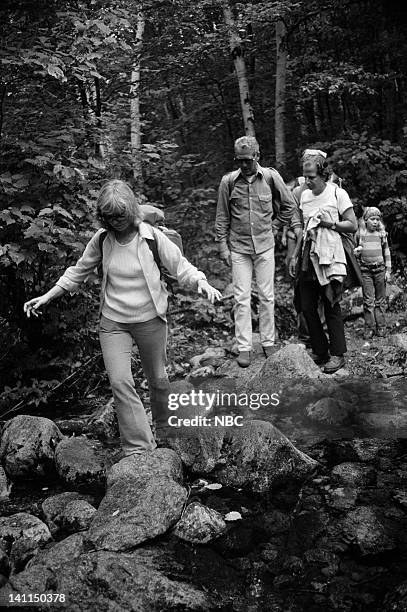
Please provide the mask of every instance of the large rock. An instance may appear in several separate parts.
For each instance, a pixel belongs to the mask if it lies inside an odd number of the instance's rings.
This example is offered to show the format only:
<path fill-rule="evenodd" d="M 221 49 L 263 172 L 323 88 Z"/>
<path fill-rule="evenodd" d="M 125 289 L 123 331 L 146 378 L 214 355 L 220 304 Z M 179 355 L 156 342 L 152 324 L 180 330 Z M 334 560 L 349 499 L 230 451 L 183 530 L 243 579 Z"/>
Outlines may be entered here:
<path fill-rule="evenodd" d="M 362 487 L 371 486 L 376 483 L 376 472 L 373 467 L 357 463 L 349 462 L 345 462 L 334 467 L 331 473 L 332 480 L 333 482 L 346 487 Z"/>
<path fill-rule="evenodd" d="M 395 346 L 407 351 L 407 333 L 399 333 L 397 334 L 393 334 L 390 338 L 390 342 Z"/>
<path fill-rule="evenodd" d="M 113 397 L 110 401 L 98 408 L 94 414 L 88 419 L 88 431 L 95 435 L 97 437 L 102 440 L 119 437 L 118 423 L 114 405 Z"/>
<path fill-rule="evenodd" d="M 44 567 L 50 570 L 55 570 L 65 564 L 70 562 L 75 559 L 79 558 L 84 552 L 84 533 L 75 533 L 60 541 L 55 543 L 49 548 L 40 550 L 27 564 L 27 569 L 37 566 Z"/>
<path fill-rule="evenodd" d="M 78 417 L 70 419 L 63 419 L 61 418 L 55 419 L 55 423 L 60 430 L 64 435 L 69 437 L 74 435 L 78 436 L 81 435 L 85 435 L 88 431 L 88 417 Z"/>
<path fill-rule="evenodd" d="M 362 557 L 373 556 L 391 552 L 396 550 L 398 545 L 396 537 L 395 525 L 391 525 L 389 521 L 384 520 L 377 510 L 371 507 L 365 506 L 360 506 L 347 514 L 342 523 L 342 529 L 345 539 Z"/>
<path fill-rule="evenodd" d="M 22 570 L 29 559 L 33 557 L 40 548 L 53 539 L 47 526 L 38 518 L 25 512 L 21 512 L 7 517 L 0 517 L 0 546 L 10 558 L 11 567 L 13 572 L 17 572 Z"/>
<path fill-rule="evenodd" d="M 314 421 L 334 425 L 338 425 L 343 424 L 346 420 L 354 411 L 353 405 L 348 402 L 338 399 L 330 397 L 325 397 L 306 406 L 305 410 L 307 417 Z"/>
<path fill-rule="evenodd" d="M 205 428 L 199 435 L 192 433 L 180 437 L 170 436 L 166 439 L 166 444 L 174 450 L 181 458 L 182 462 L 191 472 L 199 474 L 201 473 L 206 474 L 211 472 L 220 459 L 225 434 L 223 428 L 212 428 L 214 429 Z"/>
<path fill-rule="evenodd" d="M 5 545 L 0 545 L 0 576 L 8 576 L 10 572 L 10 565 L 9 558 L 6 551 L 6 545 L 4 544 Z"/>
<path fill-rule="evenodd" d="M 387 458 L 394 459 L 398 452 L 398 440 L 381 438 L 354 438 L 347 440 L 334 440 L 325 442 L 325 457 L 329 463 L 335 464 L 346 462 L 371 462 L 377 464 L 383 457 Z"/>
<path fill-rule="evenodd" d="M 225 377 L 229 379 L 236 379 L 236 384 L 238 388 L 246 388 L 249 381 L 257 375 L 262 368 L 265 362 L 264 356 L 260 354 L 254 353 L 252 357 L 252 361 L 249 367 L 245 368 L 241 368 L 237 363 L 235 359 L 226 361 L 225 363 L 216 370 L 216 375 L 220 377 Z"/>
<path fill-rule="evenodd" d="M 74 500 L 68 503 L 64 510 L 63 514 L 61 515 L 62 521 L 61 530 L 67 534 L 71 534 L 88 529 L 95 514 L 96 510 L 93 506 L 83 499 L 77 499 L 79 500 Z"/>
<path fill-rule="evenodd" d="M 110 487 L 118 481 L 124 478 L 145 479 L 153 479 L 159 476 L 171 478 L 181 484 L 183 480 L 183 469 L 181 460 L 178 454 L 174 451 L 168 448 L 158 448 L 153 451 L 140 454 L 134 454 L 124 458 L 110 468 L 107 475 L 107 486 Z"/>
<path fill-rule="evenodd" d="M 174 534 L 181 539 L 196 544 L 205 544 L 221 536 L 227 529 L 226 523 L 220 513 L 197 502 L 194 502 L 188 505 L 181 518 L 174 529 Z"/>
<path fill-rule="evenodd" d="M 300 344 L 288 344 L 271 355 L 263 364 L 260 370 L 248 383 L 248 388 L 259 392 L 269 390 L 264 386 L 264 381 L 271 380 L 275 391 L 277 382 L 282 383 L 289 382 L 291 385 L 293 380 L 305 378 L 306 379 L 324 379 L 328 378 L 314 362 L 307 352 L 304 345 Z"/>
<path fill-rule="evenodd" d="M 236 428 L 226 434 L 220 465 L 215 470 L 216 478 L 223 484 L 237 488 L 243 488 L 257 492 L 267 492 L 275 485 L 292 480 L 301 480 L 314 471 L 318 463 L 304 453 L 298 450 L 283 434 L 269 422 L 253 420 L 245 423 L 242 427 Z"/>
<path fill-rule="evenodd" d="M 42 504 L 42 510 L 44 517 L 44 519 L 49 528 L 52 535 L 55 536 L 58 532 L 63 531 L 67 528 L 66 522 L 67 516 L 72 515 L 72 507 L 68 510 L 68 506 L 71 506 L 71 502 L 80 500 L 86 502 L 88 506 L 92 504 L 93 498 L 77 492 L 66 492 L 47 498 Z"/>
<path fill-rule="evenodd" d="M 5 471 L 3 467 L 0 464 L 0 501 L 2 501 L 8 499 L 11 491 L 12 484 L 9 480 Z"/>
<path fill-rule="evenodd" d="M 8 475 L 13 479 L 18 479 L 38 477 L 42 478 L 55 473 L 54 466 L 54 456 L 56 447 L 63 437 L 60 431 L 52 421 L 46 418 L 26 415 L 19 415 L 8 421 L 4 427 L 1 437 L 0 450 L 0 459 Z"/>
<path fill-rule="evenodd" d="M 98 509 L 87 534 L 87 539 L 98 549 L 118 551 L 126 551 L 148 540 L 164 533 L 178 521 L 187 498 L 187 490 L 170 478 L 165 476 L 158 476 L 151 479 L 122 478 L 110 486 Z"/>
<path fill-rule="evenodd" d="M 98 612 L 102 610 L 114 612 L 129 610 L 140 612 L 155 612 L 167 610 L 188 610 L 200 612 L 216 609 L 216 605 L 210 596 L 180 579 L 173 578 L 181 573 L 175 563 L 170 564 L 169 553 L 148 549 L 133 552 L 129 554 L 101 551 L 84 554 L 68 562 L 53 570 L 41 565 L 34 565 L 17 576 L 13 576 L 8 584 L 0 590 L 0 603 L 6 604 L 10 594 L 25 593 L 48 593 L 52 584 L 52 593 L 64 593 L 65 603 L 58 602 L 38 606 L 38 610 L 59 610 L 64 609 L 74 612 Z"/>
<path fill-rule="evenodd" d="M 55 463 L 58 474 L 65 483 L 73 487 L 104 487 L 106 479 L 106 463 L 105 459 L 98 449 L 95 443 L 83 437 L 73 437 L 64 440 L 58 444 L 55 453 Z"/>

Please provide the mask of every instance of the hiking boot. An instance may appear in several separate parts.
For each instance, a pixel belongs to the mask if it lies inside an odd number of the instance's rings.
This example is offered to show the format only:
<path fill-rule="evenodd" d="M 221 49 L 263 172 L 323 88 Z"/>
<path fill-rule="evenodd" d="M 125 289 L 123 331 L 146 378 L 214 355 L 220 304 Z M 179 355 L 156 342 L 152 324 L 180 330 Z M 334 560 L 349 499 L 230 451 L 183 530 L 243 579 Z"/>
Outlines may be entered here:
<path fill-rule="evenodd" d="M 274 351 L 274 346 L 270 345 L 272 346 L 264 346 L 262 347 L 264 355 L 265 355 L 266 359 L 272 355 Z"/>
<path fill-rule="evenodd" d="M 240 367 L 247 367 L 250 365 L 251 361 L 251 352 L 249 351 L 240 351 L 238 356 L 237 358 L 237 362 Z"/>
<path fill-rule="evenodd" d="M 343 355 L 338 356 L 334 355 L 336 356 L 331 356 L 331 357 L 324 367 L 323 371 L 328 374 L 332 374 L 345 366 L 345 359 Z"/>
<path fill-rule="evenodd" d="M 320 355 L 319 355 L 315 353 L 311 353 L 311 357 L 316 365 L 321 365 L 325 364 L 329 361 L 330 357 L 329 353 L 327 351 L 327 353 Z"/>
<path fill-rule="evenodd" d="M 374 330 L 371 328 L 366 328 L 364 332 L 364 336 L 363 336 L 365 340 L 369 340 L 369 339 L 373 338 L 374 334 Z"/>
<path fill-rule="evenodd" d="M 378 337 L 385 337 L 387 333 L 387 331 L 386 327 L 382 326 L 378 327 L 376 333 Z"/>

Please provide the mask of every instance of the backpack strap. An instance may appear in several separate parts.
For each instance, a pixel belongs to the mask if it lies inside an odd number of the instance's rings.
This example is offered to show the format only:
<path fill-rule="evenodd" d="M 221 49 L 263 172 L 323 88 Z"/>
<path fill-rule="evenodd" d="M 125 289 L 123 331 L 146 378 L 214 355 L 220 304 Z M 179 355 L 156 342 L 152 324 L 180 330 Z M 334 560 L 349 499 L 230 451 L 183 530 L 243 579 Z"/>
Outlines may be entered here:
<path fill-rule="evenodd" d="M 146 241 L 149 248 L 153 255 L 154 260 L 160 272 L 160 275 L 162 275 L 162 268 L 160 259 L 158 251 L 157 243 L 155 238 L 146 238 Z"/>
<path fill-rule="evenodd" d="M 102 232 L 101 233 L 99 236 L 99 249 L 101 253 L 103 260 L 103 244 L 108 232 L 106 230 Z"/>
<path fill-rule="evenodd" d="M 270 188 L 271 192 L 273 196 L 273 219 L 277 215 L 279 211 L 276 207 L 276 205 L 273 190 L 274 186 L 273 173 L 278 171 L 271 167 L 262 168 L 264 177 L 266 181 Z M 228 179 L 229 195 L 229 200 L 231 195 L 235 182 L 237 178 L 240 173 L 240 170 L 236 170 L 231 172 L 227 175 Z"/>
<path fill-rule="evenodd" d="M 240 170 L 236 170 L 229 173 L 228 172 L 227 178 L 228 176 L 229 197 L 230 198 L 236 179 L 238 176 L 240 172 Z"/>

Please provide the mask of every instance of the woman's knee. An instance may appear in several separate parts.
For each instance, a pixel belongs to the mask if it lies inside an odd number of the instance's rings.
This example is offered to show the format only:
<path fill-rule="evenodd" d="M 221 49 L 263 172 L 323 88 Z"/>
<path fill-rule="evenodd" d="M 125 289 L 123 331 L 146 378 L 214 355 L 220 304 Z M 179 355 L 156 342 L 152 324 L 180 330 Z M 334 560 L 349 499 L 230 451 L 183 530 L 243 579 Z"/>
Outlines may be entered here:
<path fill-rule="evenodd" d="M 135 386 L 133 377 L 128 375 L 121 375 L 117 376 L 110 377 L 110 383 L 112 390 L 113 394 L 119 393 L 125 390 L 134 390 Z"/>

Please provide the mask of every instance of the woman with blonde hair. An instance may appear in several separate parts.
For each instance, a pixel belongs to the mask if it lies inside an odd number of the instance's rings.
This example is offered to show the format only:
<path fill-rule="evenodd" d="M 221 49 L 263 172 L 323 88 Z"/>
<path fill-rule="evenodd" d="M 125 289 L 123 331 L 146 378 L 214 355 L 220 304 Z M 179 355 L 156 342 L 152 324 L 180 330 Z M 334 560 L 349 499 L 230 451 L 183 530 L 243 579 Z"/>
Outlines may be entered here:
<path fill-rule="evenodd" d="M 103 227 L 96 232 L 87 245 L 82 255 L 75 265 L 68 268 L 48 292 L 25 303 L 24 310 L 28 316 L 40 314 L 40 308 L 67 291 L 72 292 L 78 289 L 95 267 L 102 265 L 99 336 L 105 365 L 109 378 L 114 398 L 123 450 L 126 456 L 154 449 L 156 445 L 144 408 L 135 387 L 131 369 L 131 357 L 133 342 L 138 346 L 142 366 L 149 385 L 151 407 L 153 418 L 157 426 L 165 425 L 169 381 L 165 370 L 166 356 L 167 328 L 166 318 L 168 294 L 162 282 L 159 268 L 155 261 L 151 245 L 154 241 L 161 262 L 181 285 L 197 288 L 198 293 L 204 293 L 211 302 L 221 298 L 221 294 L 207 282 L 205 274 L 192 265 L 182 254 L 179 248 L 158 229 L 144 222 L 139 199 L 126 182 L 119 180 L 111 180 L 102 187 L 97 203 L 97 215 Z"/>

